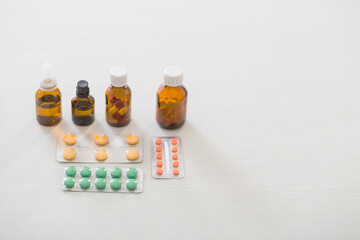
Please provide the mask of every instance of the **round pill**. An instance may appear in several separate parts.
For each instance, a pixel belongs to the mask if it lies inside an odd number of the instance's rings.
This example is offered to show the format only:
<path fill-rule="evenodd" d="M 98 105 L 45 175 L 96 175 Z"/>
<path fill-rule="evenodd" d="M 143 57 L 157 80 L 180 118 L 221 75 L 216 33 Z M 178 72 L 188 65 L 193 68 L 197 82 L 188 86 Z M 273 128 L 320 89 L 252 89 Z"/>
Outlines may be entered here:
<path fill-rule="evenodd" d="M 89 178 L 91 175 L 91 170 L 90 168 L 85 166 L 86 167 L 83 167 L 80 171 L 80 175 L 84 178 Z"/>
<path fill-rule="evenodd" d="M 107 174 L 107 170 L 105 168 L 101 167 L 97 169 L 95 173 L 97 178 L 105 178 Z"/>
<path fill-rule="evenodd" d="M 95 182 L 95 187 L 98 189 L 104 189 L 106 186 L 106 180 L 102 178 L 98 178 Z"/>
<path fill-rule="evenodd" d="M 104 149 L 97 149 L 95 152 L 95 159 L 99 161 L 103 161 L 107 159 L 108 157 L 107 151 Z"/>
<path fill-rule="evenodd" d="M 130 134 L 126 136 L 126 140 L 127 144 L 132 145 L 134 145 L 138 143 L 139 141 L 139 137 L 137 135 L 133 134 Z"/>
<path fill-rule="evenodd" d="M 66 176 L 70 177 L 74 177 L 76 174 L 76 168 L 74 166 L 70 166 L 66 168 L 65 172 Z"/>
<path fill-rule="evenodd" d="M 162 175 L 163 173 L 163 169 L 161 168 L 157 168 L 157 173 L 158 175 Z"/>
<path fill-rule="evenodd" d="M 175 168 L 177 168 L 179 165 L 179 161 L 175 160 L 172 162 L 172 166 Z"/>
<path fill-rule="evenodd" d="M 173 171 L 174 176 L 175 175 L 179 175 L 180 171 L 178 168 L 174 168 Z"/>
<path fill-rule="evenodd" d="M 95 136 L 94 140 L 95 144 L 100 145 L 98 146 L 102 146 L 108 143 L 108 137 L 104 134 L 99 134 Z"/>
<path fill-rule="evenodd" d="M 162 146 L 160 145 L 156 145 L 156 149 L 155 147 L 156 151 L 157 152 L 161 152 L 162 150 Z"/>
<path fill-rule="evenodd" d="M 171 144 L 174 145 L 176 145 L 178 142 L 177 138 L 172 138 L 171 140 Z"/>
<path fill-rule="evenodd" d="M 64 179 L 64 185 L 67 187 L 65 188 L 70 188 L 74 187 L 75 183 L 75 179 L 72 177 L 68 177 Z"/>
<path fill-rule="evenodd" d="M 63 152 L 63 158 L 67 160 L 71 160 L 75 159 L 76 155 L 76 153 L 75 149 L 71 148 L 65 148 Z"/>
<path fill-rule="evenodd" d="M 129 168 L 126 172 L 128 178 L 132 179 L 136 179 L 138 174 L 138 170 L 135 168 Z"/>
<path fill-rule="evenodd" d="M 122 169 L 118 168 L 114 168 L 111 170 L 111 174 L 112 178 L 120 178 L 122 174 Z"/>
<path fill-rule="evenodd" d="M 138 159 L 139 155 L 139 153 L 137 149 L 128 149 L 126 152 L 126 158 L 131 161 Z"/>
<path fill-rule="evenodd" d="M 137 187 L 137 181 L 134 179 L 129 179 L 128 181 L 127 179 L 126 186 L 128 190 L 135 190 Z"/>
<path fill-rule="evenodd" d="M 79 184 L 82 189 L 87 189 L 89 188 L 91 184 L 91 180 L 88 178 L 83 178 L 79 180 Z"/>
<path fill-rule="evenodd" d="M 177 152 L 178 151 L 178 147 L 176 146 L 172 146 L 171 149 L 172 152 Z"/>
<path fill-rule="evenodd" d="M 158 167 L 162 167 L 163 166 L 163 162 L 160 160 L 159 159 L 156 163 L 157 168 Z"/>
<path fill-rule="evenodd" d="M 177 160 L 178 159 L 178 155 L 179 154 L 176 153 L 172 154 L 172 158 L 173 160 Z"/>
<path fill-rule="evenodd" d="M 113 190 L 117 190 L 121 188 L 122 182 L 121 183 L 120 179 L 114 179 L 110 182 L 110 186 Z"/>
<path fill-rule="evenodd" d="M 163 154 L 161 153 L 156 153 L 156 159 L 157 159 L 161 160 L 163 156 Z"/>
<path fill-rule="evenodd" d="M 155 144 L 158 145 L 160 145 L 162 142 L 161 138 L 156 138 L 155 140 Z"/>
<path fill-rule="evenodd" d="M 71 133 L 67 134 L 64 135 L 64 139 L 63 139 L 65 144 L 69 145 L 73 145 L 76 144 L 77 140 L 77 139 L 76 135 L 75 135 Z"/>

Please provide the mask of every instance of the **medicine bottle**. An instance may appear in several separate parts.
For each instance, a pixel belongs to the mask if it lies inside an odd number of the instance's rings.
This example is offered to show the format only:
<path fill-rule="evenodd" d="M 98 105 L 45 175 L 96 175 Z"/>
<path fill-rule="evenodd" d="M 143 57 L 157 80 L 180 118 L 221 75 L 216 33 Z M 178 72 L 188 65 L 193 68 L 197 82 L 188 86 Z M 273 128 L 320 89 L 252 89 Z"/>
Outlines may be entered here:
<path fill-rule="evenodd" d="M 95 102 L 94 98 L 90 95 L 89 94 L 89 89 L 88 82 L 84 80 L 80 80 L 77 84 L 76 91 L 76 96 L 72 98 L 71 102 L 72 110 L 72 119 L 74 123 L 75 124 L 81 126 L 86 126 L 92 124 L 94 121 L 95 116 L 94 115 L 94 106 Z"/>
<path fill-rule="evenodd" d="M 167 129 L 175 129 L 180 127 L 184 124 L 186 119 L 187 99 L 188 94 L 186 88 L 182 85 L 183 79 L 183 74 L 182 70 L 178 67 L 174 66 L 170 66 L 165 68 L 163 77 L 164 81 L 160 86 L 157 92 L 156 119 L 160 127 Z"/>
<path fill-rule="evenodd" d="M 43 66 L 43 74 L 42 79 L 40 82 L 40 88 L 36 92 L 35 96 L 36 106 L 36 111 L 37 121 L 42 125 L 47 126 L 51 126 L 55 125 L 60 122 L 62 117 L 61 110 L 61 92 L 57 86 L 57 82 L 53 75 L 52 67 L 46 62 Z"/>
<path fill-rule="evenodd" d="M 130 122 L 131 118 L 131 90 L 127 83 L 127 70 L 123 67 L 118 66 L 114 66 L 110 71 L 110 85 L 107 89 L 105 94 L 106 98 L 106 119 L 109 125 L 116 127 L 121 127 L 126 125 Z"/>

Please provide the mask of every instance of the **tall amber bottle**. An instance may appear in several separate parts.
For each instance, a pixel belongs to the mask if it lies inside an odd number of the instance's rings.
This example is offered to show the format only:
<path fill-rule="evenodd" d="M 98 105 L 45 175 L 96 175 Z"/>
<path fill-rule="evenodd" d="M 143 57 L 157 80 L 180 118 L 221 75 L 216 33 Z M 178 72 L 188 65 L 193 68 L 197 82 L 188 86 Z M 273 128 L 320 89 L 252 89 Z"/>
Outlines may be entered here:
<path fill-rule="evenodd" d="M 72 98 L 71 102 L 72 110 L 72 119 L 75 124 L 81 126 L 87 126 L 93 123 L 95 118 L 94 113 L 94 109 L 95 99 L 90 95 L 89 94 L 90 90 L 89 92 L 88 82 L 84 80 L 80 80 L 77 84 L 76 91 L 76 96 Z"/>
<path fill-rule="evenodd" d="M 36 111 L 37 121 L 42 125 L 47 126 L 51 126 L 55 125 L 60 122 L 62 117 L 61 110 L 61 92 L 57 86 L 57 82 L 53 75 L 51 66 L 46 63 L 43 67 L 43 77 L 40 83 L 40 87 L 37 91 L 35 95 L 36 107 Z"/>
<path fill-rule="evenodd" d="M 160 127 L 167 129 L 175 129 L 181 127 L 185 122 L 186 118 L 187 102 L 187 98 L 188 94 L 186 88 L 182 85 L 183 79 L 183 73 L 181 69 L 175 66 L 171 66 L 164 69 L 164 82 L 159 88 L 157 92 L 156 119 Z"/>
<path fill-rule="evenodd" d="M 120 127 L 125 126 L 130 122 L 131 118 L 131 90 L 127 83 L 127 72 L 125 68 L 118 66 L 114 66 L 110 71 L 110 85 L 107 89 L 105 94 L 106 100 L 106 119 L 109 125 L 116 127 Z"/>

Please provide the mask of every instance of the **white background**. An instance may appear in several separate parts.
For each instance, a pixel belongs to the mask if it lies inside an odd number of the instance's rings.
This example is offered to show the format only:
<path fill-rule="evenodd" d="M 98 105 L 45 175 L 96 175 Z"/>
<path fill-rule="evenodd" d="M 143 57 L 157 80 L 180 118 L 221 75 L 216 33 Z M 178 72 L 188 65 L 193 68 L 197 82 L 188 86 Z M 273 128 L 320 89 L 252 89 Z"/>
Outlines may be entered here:
<path fill-rule="evenodd" d="M 336 240 L 360 239 L 360 1 L 313 0 L 291 1 L 286 0 L 186 1 L 155 0 L 147 1 L 19 1 L 1 0 L 0 5 L 0 135 L 0 239 L 243 239 L 258 240 L 269 239 L 292 240 L 317 239 Z M 145 162 L 136 166 L 145 170 L 145 188 L 143 194 L 98 194 L 63 192 L 60 187 L 61 173 L 65 165 L 55 160 L 57 134 L 70 130 L 85 132 L 109 131 L 117 133 L 135 132 L 144 135 Z M 184 70 L 184 83 L 189 92 L 187 122 L 180 130 L 164 131 L 157 126 L 155 119 L 155 92 L 162 80 L 162 70 L 168 65 L 180 65 Z M 109 81 L 109 68 L 116 64 L 127 66 L 129 83 L 133 91 L 133 115 L 131 124 L 124 128 L 109 128 L 104 119 L 104 93 Z M 182 137 L 185 157 L 185 178 L 181 180 L 156 180 L 150 176 L 150 158 L 149 137 L 154 135 L 177 135 Z M 39 126 L 35 119 L 34 95 L 40 81 L 42 64 L 46 58 L 53 65 L 63 97 L 63 119 L 60 125 L 48 128 Z M 81 79 L 90 81 L 91 93 L 96 98 L 96 121 L 92 126 L 83 128 L 75 127 L 71 120 L 70 99 L 75 93 L 76 82 Z"/>

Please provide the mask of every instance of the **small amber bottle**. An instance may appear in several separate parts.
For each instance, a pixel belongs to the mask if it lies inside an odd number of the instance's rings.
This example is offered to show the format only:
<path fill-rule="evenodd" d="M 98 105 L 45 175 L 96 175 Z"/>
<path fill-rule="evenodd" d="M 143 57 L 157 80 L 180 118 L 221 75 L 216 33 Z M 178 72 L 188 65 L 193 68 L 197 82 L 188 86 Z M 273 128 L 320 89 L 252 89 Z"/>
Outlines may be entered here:
<path fill-rule="evenodd" d="M 51 66 L 46 62 L 43 67 L 43 77 L 40 83 L 40 87 L 37 91 L 35 95 L 36 107 L 36 112 L 37 120 L 41 125 L 48 126 L 53 126 L 60 122 L 62 117 L 61 110 L 61 92 L 57 86 L 57 82 L 53 75 Z"/>
<path fill-rule="evenodd" d="M 125 68 L 118 66 L 114 66 L 110 71 L 110 85 L 107 89 L 105 94 L 106 100 L 106 119 L 109 125 L 116 127 L 121 127 L 126 125 L 130 122 L 131 118 L 131 90 L 127 83 L 127 72 Z"/>
<path fill-rule="evenodd" d="M 77 84 L 76 91 L 76 96 L 72 98 L 71 102 L 72 110 L 72 119 L 75 124 L 81 126 L 86 126 L 92 124 L 94 121 L 95 116 L 94 115 L 94 106 L 95 102 L 94 98 L 90 95 L 89 96 L 89 91 L 88 82 L 84 80 L 80 80 Z"/>
<path fill-rule="evenodd" d="M 181 69 L 175 66 L 171 66 L 164 69 L 164 82 L 159 88 L 157 92 L 156 119 L 160 127 L 167 129 L 175 129 L 180 127 L 184 124 L 186 119 L 187 99 L 188 94 L 186 88 L 182 85 L 183 79 L 183 73 Z"/>

